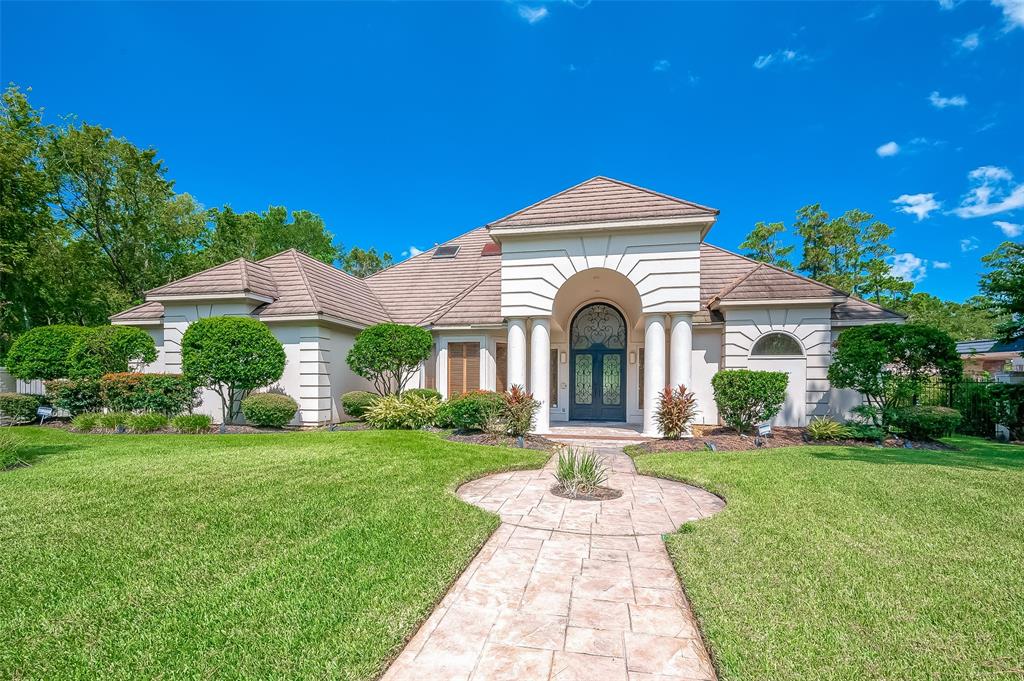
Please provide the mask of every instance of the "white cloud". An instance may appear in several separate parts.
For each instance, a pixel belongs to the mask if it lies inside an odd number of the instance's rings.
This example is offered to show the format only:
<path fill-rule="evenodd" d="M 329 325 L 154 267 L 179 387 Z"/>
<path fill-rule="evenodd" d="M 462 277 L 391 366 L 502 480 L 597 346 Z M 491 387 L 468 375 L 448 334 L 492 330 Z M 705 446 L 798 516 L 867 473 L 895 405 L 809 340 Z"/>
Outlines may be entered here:
<path fill-rule="evenodd" d="M 519 16 L 532 25 L 542 20 L 548 16 L 549 12 L 545 6 L 536 7 L 532 7 L 525 5 L 518 5 L 517 7 Z"/>
<path fill-rule="evenodd" d="M 1007 238 L 1015 238 L 1024 233 L 1024 225 L 1012 223 L 1004 221 L 994 221 L 994 225 L 998 227 Z"/>
<path fill-rule="evenodd" d="M 980 45 L 980 37 L 978 31 L 974 31 L 954 41 L 961 50 L 970 51 L 977 49 Z"/>
<path fill-rule="evenodd" d="M 946 270 L 951 268 L 951 263 L 943 261 L 932 261 L 931 266 L 935 269 Z"/>
<path fill-rule="evenodd" d="M 911 253 L 900 253 L 889 256 L 888 261 L 891 274 L 906 281 L 918 282 L 924 279 L 927 273 L 927 261 L 922 259 Z"/>
<path fill-rule="evenodd" d="M 944 109 L 950 107 L 957 107 L 961 108 L 966 106 L 968 102 L 965 96 L 961 95 L 957 95 L 950 97 L 944 97 L 937 91 L 933 91 L 928 98 L 931 104 L 938 109 Z"/>
<path fill-rule="evenodd" d="M 992 0 L 993 5 L 1002 9 L 1005 26 L 1005 30 L 1009 31 L 1019 27 L 1024 27 L 1024 0 Z"/>
<path fill-rule="evenodd" d="M 913 195 L 905 194 L 900 196 L 892 201 L 897 207 L 897 211 L 908 214 L 915 215 L 918 221 L 926 219 L 930 213 L 935 211 L 941 208 L 941 202 L 935 200 L 935 193 L 922 193 Z"/>
<path fill-rule="evenodd" d="M 401 256 L 414 257 L 424 252 L 425 251 L 414 246 L 410 246 L 407 250 L 402 251 Z"/>
<path fill-rule="evenodd" d="M 966 253 L 978 249 L 979 247 L 977 238 L 972 236 L 968 238 L 962 239 L 959 242 L 961 252 Z"/>
<path fill-rule="evenodd" d="M 878 17 L 881 13 L 881 5 L 877 5 L 867 13 L 859 18 L 858 21 L 869 21 L 873 20 Z"/>
<path fill-rule="evenodd" d="M 658 72 L 663 72 L 668 71 L 671 67 L 671 62 L 666 59 L 661 59 L 654 62 L 653 67 L 653 71 Z"/>
<path fill-rule="evenodd" d="M 877 155 L 884 158 L 894 156 L 900 152 L 900 146 L 894 141 L 890 141 L 876 148 Z"/>
<path fill-rule="evenodd" d="M 1024 207 L 1024 183 L 1014 183 L 1012 173 L 1006 168 L 995 166 L 983 166 L 971 171 L 968 176 L 972 186 L 968 193 L 963 197 L 959 206 L 953 212 L 961 218 L 971 218 L 991 215 Z"/>
<path fill-rule="evenodd" d="M 946 10 L 950 10 L 954 8 L 957 4 L 956 0 L 938 0 L 938 5 L 939 3 L 941 9 Z"/>
<path fill-rule="evenodd" d="M 779 50 L 770 54 L 758 56 L 753 63 L 754 68 L 759 69 L 763 69 L 772 65 L 809 63 L 815 61 L 810 56 L 791 49 Z"/>

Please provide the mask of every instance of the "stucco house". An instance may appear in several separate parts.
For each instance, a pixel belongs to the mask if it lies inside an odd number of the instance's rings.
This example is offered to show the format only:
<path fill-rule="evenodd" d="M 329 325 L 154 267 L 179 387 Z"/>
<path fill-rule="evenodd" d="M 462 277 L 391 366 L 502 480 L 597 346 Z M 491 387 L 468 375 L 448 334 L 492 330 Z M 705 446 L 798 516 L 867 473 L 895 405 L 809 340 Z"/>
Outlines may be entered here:
<path fill-rule="evenodd" d="M 300 402 L 296 423 L 314 425 L 345 419 L 339 400 L 343 392 L 370 387 L 348 369 L 344 358 L 360 329 L 385 320 L 429 328 L 434 338 L 433 354 L 409 385 L 436 388 L 445 396 L 476 389 L 501 390 L 512 384 L 526 385 L 542 403 L 536 431 L 547 432 L 552 421 L 585 420 L 642 424 L 645 434 L 657 435 L 654 413 L 658 393 L 666 385 L 686 385 L 699 397 L 701 423 L 719 422 L 710 379 L 719 369 L 744 368 L 784 370 L 790 377 L 788 397 L 777 424 L 804 424 L 811 416 L 845 412 L 857 398 L 831 388 L 827 376 L 834 338 L 850 325 L 903 321 L 899 315 L 810 279 L 734 254 L 704 241 L 720 211 L 606 177 L 595 177 L 361 280 L 292 250 L 255 262 L 239 259 L 150 290 L 144 303 L 112 317 L 112 322 L 145 328 L 156 340 L 160 359 L 146 370 L 180 372 L 180 338 L 191 321 L 212 315 L 249 315 L 264 321 L 285 346 L 288 364 L 278 387 Z M 215 394 L 207 393 L 202 409 L 216 418 L 221 413 Z"/>

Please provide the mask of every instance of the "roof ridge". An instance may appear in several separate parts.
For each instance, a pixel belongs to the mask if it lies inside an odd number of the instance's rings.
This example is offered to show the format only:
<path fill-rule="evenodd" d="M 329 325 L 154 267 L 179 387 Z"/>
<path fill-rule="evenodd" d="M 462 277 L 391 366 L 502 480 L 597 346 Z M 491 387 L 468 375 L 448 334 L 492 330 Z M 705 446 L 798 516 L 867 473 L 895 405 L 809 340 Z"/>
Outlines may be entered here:
<path fill-rule="evenodd" d="M 853 297 L 852 294 L 845 292 L 824 283 L 791 270 L 787 270 L 770 263 L 759 261 L 744 255 L 730 251 L 721 247 L 705 242 L 701 242 L 706 246 L 710 247 L 733 256 L 741 258 L 749 262 L 761 265 L 769 269 L 804 280 L 813 284 L 830 290 L 844 296 Z"/>
<path fill-rule="evenodd" d="M 151 289 L 144 291 L 145 295 L 159 290 L 173 283 L 178 283 L 183 282 L 234 263 L 240 261 L 245 261 L 246 257 L 239 257 L 202 270 L 165 283 Z"/>
<path fill-rule="evenodd" d="M 456 305 L 487 279 L 501 270 L 494 270 L 486 274 L 477 280 L 473 282 L 464 289 L 439 305 L 417 322 L 417 324 L 427 321 L 434 322 L 442 317 L 449 312 Z"/>
<path fill-rule="evenodd" d="M 247 270 L 244 258 L 240 263 L 240 275 L 243 293 L 249 291 Z"/>
<path fill-rule="evenodd" d="M 602 179 L 608 181 L 653 195 L 680 203 L 697 208 L 714 212 L 717 216 L 721 211 L 715 208 L 677 197 L 617 179 L 605 176 L 596 176 L 587 182 L 595 179 Z"/>
<path fill-rule="evenodd" d="M 758 263 L 757 265 L 745 273 L 736 278 L 734 281 L 719 291 L 716 295 L 712 297 L 712 300 L 719 300 L 734 290 L 762 267 L 764 263 Z"/>
<path fill-rule="evenodd" d="M 313 304 L 314 309 L 319 313 L 324 313 L 323 308 L 313 288 L 310 284 L 304 268 L 298 258 L 298 251 L 293 248 L 288 250 L 292 254 L 293 261 L 302 279 L 304 285 Z"/>

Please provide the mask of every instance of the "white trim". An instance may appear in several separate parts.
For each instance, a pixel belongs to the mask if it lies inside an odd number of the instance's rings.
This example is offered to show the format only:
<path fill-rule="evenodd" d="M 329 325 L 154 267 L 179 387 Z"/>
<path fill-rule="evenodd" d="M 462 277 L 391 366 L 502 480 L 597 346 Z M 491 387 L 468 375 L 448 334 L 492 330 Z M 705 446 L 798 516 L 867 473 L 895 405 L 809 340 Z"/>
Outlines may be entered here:
<path fill-rule="evenodd" d="M 274 315 L 265 315 L 257 313 L 255 317 L 261 321 L 268 322 L 286 322 L 293 321 L 297 322 L 310 321 L 325 322 L 356 329 L 364 329 L 369 325 L 321 313 L 314 314 Z"/>
<path fill-rule="evenodd" d="M 863 326 L 883 323 L 902 324 L 906 323 L 906 318 L 889 318 L 880 320 L 866 319 L 840 320 L 831 320 L 832 327 L 846 327 Z"/>
<path fill-rule="evenodd" d="M 210 300 L 252 300 L 264 303 L 270 303 L 274 302 L 274 298 L 250 292 L 238 292 L 234 293 L 185 294 L 167 294 L 147 295 L 146 302 L 187 302 L 199 300 L 205 301 Z"/>
<path fill-rule="evenodd" d="M 135 320 L 110 320 L 110 325 L 139 326 L 153 326 L 162 327 L 164 322 L 163 316 L 155 319 Z"/>
<path fill-rule="evenodd" d="M 701 234 L 702 240 L 718 217 L 672 218 L 609 221 L 603 222 L 577 223 L 515 227 L 488 227 L 488 231 L 494 240 L 500 242 L 500 237 L 512 237 L 543 234 L 573 233 L 595 231 L 609 231 L 627 228 L 643 228 L 666 229 L 696 225 L 702 225 Z"/>
<path fill-rule="evenodd" d="M 736 307 L 767 307 L 811 305 L 834 304 L 844 302 L 848 298 L 844 296 L 831 296 L 829 297 L 789 299 L 778 298 L 757 300 L 750 299 L 742 300 L 732 300 L 726 301 L 720 300 L 714 301 L 714 306 L 719 308 Z"/>

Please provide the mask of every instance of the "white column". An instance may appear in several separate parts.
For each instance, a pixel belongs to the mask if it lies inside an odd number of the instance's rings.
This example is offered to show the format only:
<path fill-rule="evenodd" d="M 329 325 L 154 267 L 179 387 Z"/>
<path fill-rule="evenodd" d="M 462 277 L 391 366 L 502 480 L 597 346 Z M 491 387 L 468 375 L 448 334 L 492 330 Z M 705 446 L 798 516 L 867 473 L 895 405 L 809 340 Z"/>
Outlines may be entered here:
<path fill-rule="evenodd" d="M 654 417 L 660 395 L 666 383 L 665 361 L 666 357 L 665 338 L 665 318 L 663 314 L 647 314 L 645 319 L 644 374 L 644 397 L 643 434 L 650 437 L 662 437 Z"/>
<path fill-rule="evenodd" d="M 522 318 L 509 318 L 508 323 L 507 356 L 507 386 L 518 385 L 525 388 L 526 384 L 526 320 Z"/>
<path fill-rule="evenodd" d="M 531 379 L 529 390 L 533 393 L 534 399 L 540 403 L 536 417 L 535 433 L 543 434 L 549 432 L 550 358 L 550 322 L 548 317 L 533 319 L 532 324 L 530 345 L 531 351 Z"/>
<path fill-rule="evenodd" d="M 674 389 L 680 385 L 684 385 L 689 391 L 694 390 L 691 384 L 692 344 L 692 314 L 672 313 L 671 318 L 670 363 L 670 379 L 668 385 Z"/>

